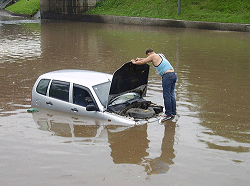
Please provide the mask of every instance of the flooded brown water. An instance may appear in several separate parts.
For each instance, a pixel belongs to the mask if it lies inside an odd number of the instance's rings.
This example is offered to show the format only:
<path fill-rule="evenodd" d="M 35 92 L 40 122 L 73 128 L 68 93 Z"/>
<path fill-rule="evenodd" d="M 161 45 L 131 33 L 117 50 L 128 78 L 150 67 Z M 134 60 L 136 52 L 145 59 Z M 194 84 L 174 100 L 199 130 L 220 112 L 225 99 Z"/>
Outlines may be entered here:
<path fill-rule="evenodd" d="M 149 27 L 73 22 L 52 22 L 42 23 L 34 21 L 0 21 L 0 74 L 1 79 L 0 138 L 0 183 L 5 186 L 16 185 L 147 185 L 248 185 L 250 180 L 250 83 L 250 34 L 247 33 Z M 84 69 L 112 73 L 124 63 L 136 57 L 143 57 L 147 47 L 152 47 L 155 51 L 164 53 L 177 71 L 178 81 L 176 86 L 177 108 L 178 115 L 174 120 L 161 125 L 155 122 L 133 127 L 107 125 L 99 121 L 92 119 L 45 110 L 41 110 L 37 113 L 27 113 L 30 103 L 31 89 L 37 77 L 46 72 L 59 69 Z M 147 95 L 147 99 L 163 105 L 161 79 L 151 65 Z"/>

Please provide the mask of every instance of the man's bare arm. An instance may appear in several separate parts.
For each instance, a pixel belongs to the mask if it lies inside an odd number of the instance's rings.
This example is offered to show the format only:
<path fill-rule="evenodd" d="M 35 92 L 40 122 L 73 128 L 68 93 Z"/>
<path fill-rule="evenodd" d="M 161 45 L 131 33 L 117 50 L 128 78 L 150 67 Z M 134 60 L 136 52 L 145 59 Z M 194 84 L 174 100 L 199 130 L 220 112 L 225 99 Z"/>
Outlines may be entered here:
<path fill-rule="evenodd" d="M 153 57 L 149 56 L 146 58 L 139 58 L 135 59 L 137 60 L 133 59 L 130 61 L 134 64 L 141 65 L 145 64 L 149 62 L 152 62 L 152 58 Z"/>

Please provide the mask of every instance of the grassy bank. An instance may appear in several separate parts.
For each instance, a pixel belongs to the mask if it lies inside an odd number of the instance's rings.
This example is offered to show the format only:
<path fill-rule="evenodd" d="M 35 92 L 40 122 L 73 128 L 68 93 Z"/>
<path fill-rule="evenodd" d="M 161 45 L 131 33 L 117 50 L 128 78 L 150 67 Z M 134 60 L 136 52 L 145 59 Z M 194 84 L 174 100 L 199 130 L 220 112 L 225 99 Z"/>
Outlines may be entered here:
<path fill-rule="evenodd" d="M 196 21 L 211 21 L 215 22 L 236 23 L 250 23 L 250 5 L 249 0 L 181 0 L 181 12 L 178 16 L 177 11 L 178 0 L 103 0 L 98 3 L 96 7 L 90 11 L 86 12 L 89 14 L 114 15 L 122 16 L 145 17 L 159 18 L 170 19 L 176 19 Z M 40 9 L 40 0 L 19 0 L 18 2 L 6 8 L 8 10 L 15 13 L 33 15 Z"/>
<path fill-rule="evenodd" d="M 24 0 L 19 0 L 19 1 L 12 5 L 6 8 L 8 10 L 11 12 L 17 13 L 19 14 L 34 15 L 40 8 L 40 0 L 28 0 L 30 1 Z"/>
<path fill-rule="evenodd" d="M 250 5 L 249 0 L 181 0 L 181 12 L 178 16 L 177 12 L 178 0 L 103 0 L 97 4 L 97 7 L 87 13 L 91 14 L 112 15 L 124 16 L 143 17 L 161 18 L 168 19 L 176 19 L 196 21 L 211 21 L 215 22 L 236 23 L 250 23 Z"/>

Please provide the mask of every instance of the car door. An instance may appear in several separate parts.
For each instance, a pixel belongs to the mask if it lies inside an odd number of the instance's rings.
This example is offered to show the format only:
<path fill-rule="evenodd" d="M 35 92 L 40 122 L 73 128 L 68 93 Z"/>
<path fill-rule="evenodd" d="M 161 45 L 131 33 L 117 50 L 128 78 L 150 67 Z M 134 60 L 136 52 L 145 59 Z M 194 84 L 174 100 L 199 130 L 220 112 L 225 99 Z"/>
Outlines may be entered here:
<path fill-rule="evenodd" d="M 99 110 L 98 106 L 91 92 L 88 88 L 81 85 L 75 84 L 73 84 L 72 95 L 71 113 L 77 114 L 82 116 L 86 116 L 99 119 L 103 119 L 103 113 L 99 111 Z M 87 108 L 87 107 L 92 108 L 92 111 L 88 111 Z M 93 109 L 94 108 L 96 109 Z"/>
<path fill-rule="evenodd" d="M 34 86 L 33 85 L 32 93 L 32 97 L 31 104 L 32 106 L 36 106 L 44 108 L 47 108 L 47 105 L 45 104 L 45 100 L 47 92 L 47 90 L 49 86 L 51 80 L 49 79 L 44 78 L 42 79 L 38 79 Z"/>
<path fill-rule="evenodd" d="M 70 113 L 69 94 L 70 83 L 68 82 L 56 80 L 52 80 L 51 84 L 49 88 L 49 92 L 45 99 L 45 103 L 48 109 L 56 110 L 59 111 L 66 112 Z"/>

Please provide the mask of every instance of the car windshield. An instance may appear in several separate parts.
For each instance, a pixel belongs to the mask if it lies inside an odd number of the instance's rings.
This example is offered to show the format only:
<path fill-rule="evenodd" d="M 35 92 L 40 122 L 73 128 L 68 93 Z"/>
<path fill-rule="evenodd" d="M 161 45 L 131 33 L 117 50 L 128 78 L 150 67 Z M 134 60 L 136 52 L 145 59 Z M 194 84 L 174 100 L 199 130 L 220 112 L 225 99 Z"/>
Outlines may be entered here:
<path fill-rule="evenodd" d="M 108 99 L 111 83 L 111 81 L 109 81 L 107 82 L 93 86 L 93 88 L 101 103 L 104 107 L 106 107 L 108 103 Z"/>
<path fill-rule="evenodd" d="M 112 100 L 113 101 L 109 104 L 113 106 L 113 105 L 120 104 L 124 103 L 130 100 L 137 99 L 135 98 L 140 98 L 140 95 L 139 94 L 135 92 L 130 92 L 132 93 L 127 93 L 123 94 Z"/>

